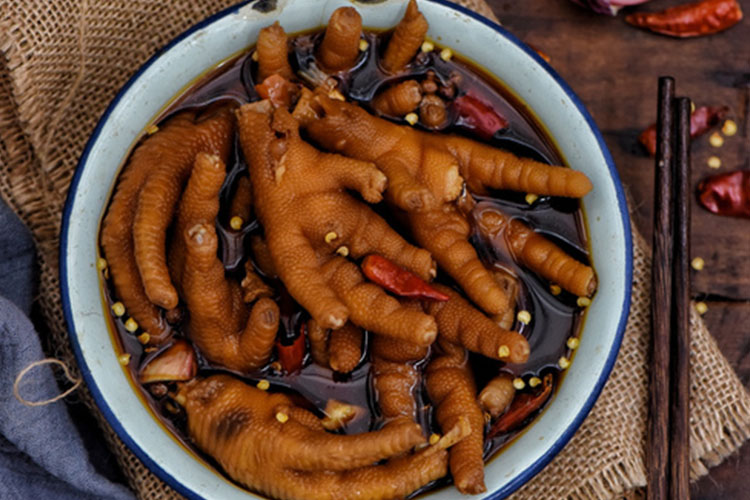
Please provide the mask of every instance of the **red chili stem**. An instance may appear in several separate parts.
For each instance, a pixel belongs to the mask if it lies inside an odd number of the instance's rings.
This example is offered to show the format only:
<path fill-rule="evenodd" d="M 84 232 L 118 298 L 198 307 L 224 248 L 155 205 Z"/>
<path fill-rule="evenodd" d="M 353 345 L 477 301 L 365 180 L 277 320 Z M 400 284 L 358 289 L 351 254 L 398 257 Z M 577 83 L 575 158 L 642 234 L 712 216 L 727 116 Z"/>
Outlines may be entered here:
<path fill-rule="evenodd" d="M 743 15 L 740 5 L 736 0 L 701 0 L 697 2 L 675 6 L 660 12 L 641 12 L 628 15 L 625 19 L 629 24 L 650 30 L 657 33 L 675 37 L 693 37 L 714 34 L 734 26 L 742 19 Z"/>
<path fill-rule="evenodd" d="M 474 131 L 481 137 L 485 139 L 489 139 L 498 131 L 507 127 L 508 123 L 506 119 L 496 112 L 490 105 L 470 94 L 466 94 L 452 101 L 457 114 L 456 124 L 470 129 Z"/>
<path fill-rule="evenodd" d="M 691 138 L 694 139 L 704 134 L 712 128 L 719 124 L 725 117 L 730 109 L 726 106 L 718 107 L 709 107 L 703 106 L 696 109 L 691 116 L 691 124 L 690 128 Z M 656 151 L 656 124 L 653 124 L 642 132 L 639 137 L 639 141 L 647 150 L 651 156 L 654 156 Z"/>
<path fill-rule="evenodd" d="M 544 378 L 541 390 L 536 393 L 523 393 L 516 395 L 507 411 L 497 419 L 490 429 L 487 435 L 487 439 L 491 439 L 497 435 L 511 431 L 518 427 L 533 413 L 542 407 L 551 394 L 552 390 L 553 375 L 549 372 Z"/>
<path fill-rule="evenodd" d="M 426 282 L 408 270 L 404 269 L 387 259 L 379 255 L 373 254 L 367 256 L 363 261 L 361 266 L 364 274 L 368 279 L 395 294 L 404 297 L 409 297 L 429 299 L 440 301 L 447 301 L 450 297 L 444 294 L 432 287 Z"/>
<path fill-rule="evenodd" d="M 301 369 L 306 352 L 306 345 L 305 341 L 306 333 L 306 325 L 303 321 L 300 328 L 300 335 L 289 345 L 285 345 L 278 339 L 276 344 L 278 359 L 284 372 L 289 374 L 297 372 Z"/>
<path fill-rule="evenodd" d="M 739 170 L 717 175 L 702 180 L 698 186 L 698 196 L 700 204 L 709 211 L 719 215 L 750 218 L 750 170 Z"/>

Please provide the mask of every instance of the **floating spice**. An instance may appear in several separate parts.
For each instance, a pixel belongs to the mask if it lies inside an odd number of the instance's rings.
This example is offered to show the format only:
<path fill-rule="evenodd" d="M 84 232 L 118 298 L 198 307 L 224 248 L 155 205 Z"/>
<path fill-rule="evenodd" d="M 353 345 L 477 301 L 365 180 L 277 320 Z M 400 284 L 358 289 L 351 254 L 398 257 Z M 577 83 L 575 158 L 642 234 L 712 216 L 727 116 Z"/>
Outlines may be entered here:
<path fill-rule="evenodd" d="M 637 27 L 648 29 L 654 32 L 669 36 L 684 38 L 714 34 L 734 26 L 742 19 L 743 15 L 739 3 L 735 0 L 703 0 L 696 2 L 672 7 L 660 12 L 645 12 L 630 14 L 625 18 L 628 23 Z"/>
<path fill-rule="evenodd" d="M 295 339 L 288 339 L 283 336 L 276 342 L 277 354 L 280 367 L 285 373 L 289 374 L 298 372 L 302 367 L 306 351 L 305 339 L 306 335 L 306 324 L 302 323 L 300 327 L 300 333 Z"/>
<path fill-rule="evenodd" d="M 528 310 L 522 310 L 518 312 L 517 317 L 518 321 L 524 324 L 529 324 L 531 321 L 532 317 Z"/>
<path fill-rule="evenodd" d="M 440 58 L 445 61 L 450 61 L 453 55 L 453 54 L 450 48 L 445 48 L 441 50 L 440 54 Z"/>
<path fill-rule="evenodd" d="M 232 229 L 237 231 L 241 229 L 244 223 L 244 221 L 241 217 L 237 216 L 233 216 L 230 220 L 230 226 Z"/>
<path fill-rule="evenodd" d="M 366 257 L 363 261 L 361 266 L 364 274 L 367 278 L 391 292 L 402 297 L 410 297 L 431 299 L 441 301 L 445 301 L 449 300 L 449 296 L 445 295 L 411 272 L 398 266 L 389 260 L 379 255 L 372 254 Z"/>
<path fill-rule="evenodd" d="M 742 217 L 750 218 L 750 170 L 738 170 L 731 172 L 712 176 L 705 179 L 698 185 L 698 196 L 700 204 L 709 211 L 719 215 Z"/>
<path fill-rule="evenodd" d="M 694 139 L 706 133 L 707 131 L 716 126 L 722 121 L 729 110 L 728 106 L 714 107 L 709 107 L 703 106 L 698 108 L 692 113 L 691 118 L 690 130 L 691 138 Z M 642 132 L 639 137 L 639 141 L 647 150 L 651 156 L 654 156 L 656 151 L 656 124 L 653 124 Z"/>
<path fill-rule="evenodd" d="M 466 94 L 456 99 L 453 104 L 458 116 L 456 124 L 471 129 L 479 136 L 485 139 L 489 139 L 498 131 L 507 127 L 508 123 L 505 118 L 498 114 L 494 109 L 484 102 L 470 94 Z"/>
<path fill-rule="evenodd" d="M 487 440 L 499 434 L 511 431 L 520 425 L 533 413 L 542 407 L 549 397 L 552 391 L 553 379 L 552 374 L 547 374 L 543 379 L 543 383 L 541 389 L 533 393 L 522 393 L 517 395 L 514 399 L 509 409 L 493 424 L 488 433 Z"/>
<path fill-rule="evenodd" d="M 124 305 L 120 302 L 119 301 L 112 304 L 111 308 L 114 314 L 118 317 L 122 316 L 124 315 L 126 310 L 125 309 Z"/>

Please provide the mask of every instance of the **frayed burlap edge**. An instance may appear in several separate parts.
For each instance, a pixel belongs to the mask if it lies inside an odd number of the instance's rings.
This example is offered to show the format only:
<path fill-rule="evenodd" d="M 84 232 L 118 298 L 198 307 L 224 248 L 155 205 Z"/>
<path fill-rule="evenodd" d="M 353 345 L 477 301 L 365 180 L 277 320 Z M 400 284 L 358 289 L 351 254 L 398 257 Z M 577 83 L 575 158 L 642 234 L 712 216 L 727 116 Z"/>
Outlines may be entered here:
<path fill-rule="evenodd" d="M 0 20 L 0 194 L 32 230 L 37 246 L 41 282 L 38 300 L 51 334 L 46 343 L 49 353 L 61 359 L 78 373 L 61 310 L 57 262 L 58 258 L 60 217 L 70 179 L 85 142 L 100 114 L 125 80 L 154 51 L 186 27 L 231 3 L 225 0 L 178 1 L 143 7 L 116 0 L 92 3 L 69 0 L 3 2 L 4 19 Z M 636 444 L 623 439 L 611 449 L 627 451 L 592 460 L 592 450 L 606 447 L 606 437 L 595 434 L 598 414 L 608 415 L 606 404 L 619 411 L 618 401 L 607 403 L 616 374 L 634 370 L 633 352 L 641 352 L 647 335 L 627 333 L 615 370 L 596 407 L 572 441 L 544 471 L 517 493 L 513 498 L 563 498 L 582 499 L 638 496 L 633 490 L 645 484 L 645 430 L 628 433 Z M 749 398 L 696 313 L 692 313 L 694 364 L 703 370 L 693 375 L 693 391 L 710 395 L 693 401 L 691 440 L 691 477 L 697 478 L 737 449 L 750 435 L 750 407 Z M 132 488 L 144 499 L 181 497 L 150 473 L 115 435 L 94 404 L 88 390 L 82 390 L 79 396 L 93 411 Z M 648 296 L 647 273 L 650 265 L 647 246 L 636 233 L 636 269 L 645 270 L 635 284 Z M 646 391 L 627 401 L 639 403 L 631 428 L 644 419 Z M 458 2 L 497 21 L 487 5 L 479 0 Z M 633 379 L 644 388 L 645 362 Z M 638 318 L 641 330 L 648 308 L 630 314 Z M 730 397 L 720 409 L 715 406 L 716 394 Z M 129 46 L 131 51 L 119 60 L 115 54 Z M 158 9 L 159 15 L 137 9 Z"/>

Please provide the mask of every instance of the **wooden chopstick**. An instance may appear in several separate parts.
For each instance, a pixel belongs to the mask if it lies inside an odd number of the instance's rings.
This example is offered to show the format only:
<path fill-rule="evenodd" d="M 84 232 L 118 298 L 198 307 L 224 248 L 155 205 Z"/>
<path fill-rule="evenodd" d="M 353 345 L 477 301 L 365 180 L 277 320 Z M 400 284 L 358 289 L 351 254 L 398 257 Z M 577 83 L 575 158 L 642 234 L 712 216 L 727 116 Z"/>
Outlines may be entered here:
<path fill-rule="evenodd" d="M 672 164 L 673 154 L 672 143 L 674 88 L 674 78 L 662 76 L 659 80 L 658 94 L 657 143 L 655 173 L 652 281 L 652 346 L 649 418 L 649 441 L 647 463 L 648 486 L 647 500 L 668 500 L 669 426 L 670 317 L 671 313 L 672 282 Z"/>
<path fill-rule="evenodd" d="M 689 329 L 690 293 L 689 269 L 690 177 L 690 99 L 684 98 L 674 99 L 674 79 L 662 76 L 659 80 L 655 183 L 652 281 L 652 332 L 651 391 L 649 422 L 648 475 L 647 498 L 651 500 L 689 499 L 689 365 L 690 343 Z"/>
<path fill-rule="evenodd" d="M 677 99 L 675 109 L 675 122 L 674 180 L 675 196 L 673 245 L 674 253 L 672 284 L 672 341 L 670 422 L 670 499 L 689 499 L 689 380 L 690 332 L 689 328 L 690 296 L 690 273 L 689 269 L 690 255 L 689 241 L 690 231 L 690 126 L 691 106 L 690 99 L 683 97 Z"/>

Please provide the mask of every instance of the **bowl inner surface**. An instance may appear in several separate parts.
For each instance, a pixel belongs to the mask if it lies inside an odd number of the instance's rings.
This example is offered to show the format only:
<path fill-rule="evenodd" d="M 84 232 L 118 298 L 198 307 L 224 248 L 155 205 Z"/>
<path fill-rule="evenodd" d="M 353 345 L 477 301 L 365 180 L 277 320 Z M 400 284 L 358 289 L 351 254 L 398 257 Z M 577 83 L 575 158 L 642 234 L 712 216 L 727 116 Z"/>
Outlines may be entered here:
<path fill-rule="evenodd" d="M 253 8 L 256 2 L 229 9 L 192 28 L 144 66 L 120 92 L 102 118 L 86 148 L 75 175 L 64 214 L 61 252 L 61 277 L 64 309 L 79 364 L 99 407 L 118 434 L 150 469 L 189 498 L 255 498 L 252 494 L 232 484 L 167 433 L 137 395 L 134 386 L 119 364 L 107 325 L 96 264 L 99 223 L 121 164 L 145 127 L 175 95 L 212 66 L 255 43 L 259 29 L 278 19 L 288 33 L 324 26 L 333 9 L 353 3 L 346 0 L 327 0 L 313 4 L 308 0 L 279 0 L 276 9 L 265 13 Z M 469 58 L 495 76 L 532 110 L 570 166 L 585 172 L 593 182 L 594 190 L 584 198 L 593 262 L 598 275 L 599 289 L 588 311 L 576 356 L 550 406 L 524 433 L 486 465 L 487 499 L 504 497 L 532 477 L 564 446 L 588 413 L 614 364 L 628 313 L 632 265 L 629 220 L 620 182 L 601 136 L 579 100 L 545 62 L 500 27 L 446 1 L 419 1 L 430 26 L 428 36 Z M 407 0 L 386 0 L 379 3 L 355 3 L 367 27 L 378 28 L 394 27 L 404 12 Z M 432 492 L 430 498 L 449 499 L 458 496 L 453 488 Z"/>

